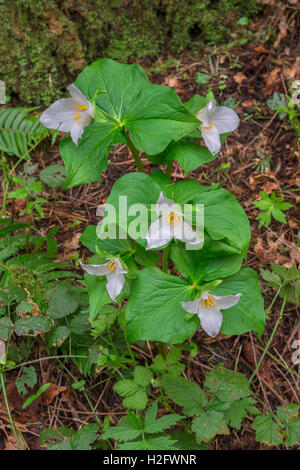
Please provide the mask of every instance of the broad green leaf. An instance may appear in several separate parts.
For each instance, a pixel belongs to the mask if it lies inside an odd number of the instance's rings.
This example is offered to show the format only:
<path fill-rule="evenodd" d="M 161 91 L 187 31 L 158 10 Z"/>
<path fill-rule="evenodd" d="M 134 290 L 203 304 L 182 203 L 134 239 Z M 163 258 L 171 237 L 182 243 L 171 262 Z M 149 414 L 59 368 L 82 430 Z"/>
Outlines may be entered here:
<path fill-rule="evenodd" d="M 89 299 L 89 305 L 90 317 L 91 321 L 95 320 L 101 312 L 103 306 L 112 302 L 107 292 L 106 285 L 106 277 L 101 277 L 93 276 L 85 273 L 84 277 L 88 289 Z"/>
<path fill-rule="evenodd" d="M 106 328 L 110 328 L 111 326 L 114 322 L 116 320 L 118 311 L 114 306 L 110 305 L 104 305 L 100 310 L 99 312 L 93 320 L 91 320 L 92 326 L 94 331 L 96 335 L 100 335 L 104 332 Z M 95 296 L 96 292 L 91 295 Z"/>
<path fill-rule="evenodd" d="M 55 319 L 63 318 L 63 317 L 67 316 L 72 313 L 76 310 L 79 304 L 78 299 L 73 295 L 68 290 L 66 286 L 57 286 L 51 293 L 47 311 L 47 314 L 51 317 Z"/>
<path fill-rule="evenodd" d="M 186 175 L 200 166 L 217 158 L 217 155 L 212 155 L 208 148 L 187 140 L 183 141 L 185 140 L 174 143 L 171 143 L 162 153 L 156 156 L 159 163 L 164 163 L 169 161 L 174 160 L 178 161 L 183 169 Z"/>
<path fill-rule="evenodd" d="M 224 402 L 232 402 L 239 399 L 248 397 L 250 395 L 250 391 L 249 384 L 245 376 L 241 373 L 225 369 L 222 363 L 220 363 L 210 372 L 206 374 L 205 386 L 208 391 L 212 394 L 216 395 L 218 399 Z"/>
<path fill-rule="evenodd" d="M 193 202 L 204 205 L 204 225 L 206 230 L 212 239 L 216 240 L 220 240 L 224 239 L 234 246 L 240 249 L 245 258 L 248 248 L 251 234 L 249 221 L 243 209 L 233 195 L 225 189 L 218 189 L 211 191 L 202 191 L 192 199 Z"/>
<path fill-rule="evenodd" d="M 196 115 L 200 110 L 202 108 L 206 106 L 208 102 L 207 98 L 203 96 L 195 94 L 189 101 L 184 102 L 184 105 L 192 114 Z"/>
<path fill-rule="evenodd" d="M 279 432 L 279 428 L 277 423 L 273 419 L 271 413 L 264 416 L 256 416 L 252 424 L 252 425 L 256 431 L 256 440 L 260 442 L 264 442 L 269 445 L 274 446 L 278 445 L 282 443 L 282 437 Z"/>
<path fill-rule="evenodd" d="M 93 182 L 99 178 L 108 165 L 107 158 L 110 148 L 117 138 L 119 133 L 118 129 L 112 121 L 94 122 L 87 126 L 82 137 L 79 141 L 77 147 L 73 142 L 70 136 L 67 137 L 60 142 L 59 148 L 61 156 L 66 166 L 67 175 L 65 181 L 64 188 L 70 188 L 81 184 Z"/>
<path fill-rule="evenodd" d="M 229 276 L 240 270 L 243 260 L 242 255 L 224 256 L 223 257 L 217 256 L 213 256 L 203 248 L 197 251 L 190 250 L 186 250 L 182 244 L 170 247 L 170 258 L 173 262 L 177 271 L 185 277 L 188 278 L 191 284 L 202 280 L 209 281 Z"/>
<path fill-rule="evenodd" d="M 208 411 L 203 413 L 195 418 L 194 418 L 192 426 L 192 431 L 195 432 L 197 440 L 201 440 L 208 441 L 213 438 L 217 434 L 229 434 L 229 430 L 225 422 L 223 414 L 219 412 L 215 411 Z"/>
<path fill-rule="evenodd" d="M 264 303 L 258 278 L 257 273 L 253 270 L 249 268 L 243 268 L 237 273 L 224 279 L 222 283 L 211 291 L 214 295 L 228 295 L 241 293 L 242 295 L 236 305 L 228 309 L 222 310 L 223 320 L 221 331 L 223 334 L 234 335 L 242 334 L 250 330 L 255 331 L 259 337 L 262 335 L 265 324 L 265 318 Z"/>
<path fill-rule="evenodd" d="M 184 413 L 188 416 L 199 415 L 203 412 L 203 408 L 207 403 L 207 399 L 205 395 L 203 390 L 193 382 L 188 381 L 181 377 L 177 377 L 170 375 L 164 375 L 161 380 L 162 385 L 167 395 L 177 404 L 184 407 Z"/>
<path fill-rule="evenodd" d="M 97 253 L 97 249 L 103 250 L 108 252 L 112 254 L 118 254 L 130 249 L 132 245 L 128 239 L 117 239 L 119 238 L 111 239 L 104 239 L 106 240 L 100 239 L 97 235 L 97 226 L 87 226 L 80 238 L 80 242 L 84 244 L 92 253 Z"/>
<path fill-rule="evenodd" d="M 135 252 L 135 259 L 137 263 L 144 267 L 152 267 L 156 266 L 159 262 L 160 258 L 159 254 L 152 250 L 146 251 L 141 245 L 137 244 L 136 243 L 134 248 Z"/>
<path fill-rule="evenodd" d="M 145 340 L 160 341 L 172 343 L 180 343 L 189 337 L 196 330 L 198 323 L 198 317 L 194 321 L 188 322 L 184 319 L 186 314 L 181 305 L 181 301 L 186 301 L 191 299 L 191 293 L 192 289 L 185 280 L 162 273 L 158 268 L 146 268 L 138 272 L 137 279 L 133 282 L 131 295 L 126 308 L 127 330 L 127 334 L 129 342 L 134 342 L 140 340 Z"/>
<path fill-rule="evenodd" d="M 136 366 L 134 370 L 134 382 L 143 387 L 145 387 L 150 384 L 151 381 L 153 377 L 151 370 L 145 367 L 140 366 Z"/>

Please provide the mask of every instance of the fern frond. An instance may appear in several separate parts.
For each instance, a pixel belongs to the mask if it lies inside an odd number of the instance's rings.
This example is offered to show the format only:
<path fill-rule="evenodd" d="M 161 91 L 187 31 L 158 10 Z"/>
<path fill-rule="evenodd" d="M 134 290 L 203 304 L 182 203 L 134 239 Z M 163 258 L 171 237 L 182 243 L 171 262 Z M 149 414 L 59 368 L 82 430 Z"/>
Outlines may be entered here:
<path fill-rule="evenodd" d="M 44 137 L 46 137 L 50 131 L 41 125 L 37 117 L 28 116 L 28 110 L 25 108 L 5 108 L 0 110 L 0 150 L 1 150 L 10 155 L 14 155 L 20 158 L 30 159 L 29 153 L 30 149 L 29 147 L 35 144 Z"/>

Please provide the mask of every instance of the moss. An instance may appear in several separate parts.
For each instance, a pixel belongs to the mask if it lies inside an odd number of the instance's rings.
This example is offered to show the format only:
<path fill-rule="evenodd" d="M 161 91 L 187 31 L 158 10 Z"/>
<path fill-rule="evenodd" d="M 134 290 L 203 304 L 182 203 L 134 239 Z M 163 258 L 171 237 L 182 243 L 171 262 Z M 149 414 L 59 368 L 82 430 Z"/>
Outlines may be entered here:
<path fill-rule="evenodd" d="M 18 99 L 28 105 L 48 105 L 63 94 L 67 85 L 72 82 L 84 66 L 97 58 L 106 56 L 125 62 L 144 57 L 152 60 L 161 55 L 176 54 L 186 49 L 198 50 L 203 43 L 225 41 L 231 38 L 232 31 L 231 24 L 240 16 L 248 16 L 256 12 L 258 7 L 256 0 L 200 0 L 13 0 L 0 0 L 0 19 L 1 23 L 0 40 L 0 78 L 6 82 L 8 94 L 17 94 Z"/>

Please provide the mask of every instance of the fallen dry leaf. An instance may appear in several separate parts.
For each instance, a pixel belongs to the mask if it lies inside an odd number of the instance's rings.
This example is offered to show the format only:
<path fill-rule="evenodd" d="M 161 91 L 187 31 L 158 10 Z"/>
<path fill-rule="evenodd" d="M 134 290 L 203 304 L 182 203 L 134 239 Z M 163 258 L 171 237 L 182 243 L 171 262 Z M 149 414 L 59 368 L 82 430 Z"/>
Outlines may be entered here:
<path fill-rule="evenodd" d="M 233 76 L 234 80 L 238 85 L 238 88 L 240 88 L 242 84 L 243 81 L 248 79 L 247 78 L 242 72 L 241 72 L 239 72 Z"/>
<path fill-rule="evenodd" d="M 42 396 L 42 404 L 44 405 L 48 405 L 52 402 L 54 398 L 62 392 L 63 392 L 68 388 L 65 386 L 59 386 L 55 384 L 51 384 L 51 386 L 46 390 Z"/>

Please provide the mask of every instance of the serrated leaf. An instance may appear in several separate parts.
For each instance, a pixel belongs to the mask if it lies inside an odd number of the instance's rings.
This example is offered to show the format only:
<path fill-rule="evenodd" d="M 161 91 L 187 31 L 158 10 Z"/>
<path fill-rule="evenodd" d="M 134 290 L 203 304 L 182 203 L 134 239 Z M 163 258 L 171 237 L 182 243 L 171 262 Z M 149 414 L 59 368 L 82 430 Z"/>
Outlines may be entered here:
<path fill-rule="evenodd" d="M 209 411 L 201 413 L 201 415 L 196 417 L 193 421 L 192 428 L 193 432 L 195 432 L 197 440 L 201 440 L 208 441 L 214 437 L 218 434 L 229 434 L 229 430 L 225 422 L 223 414 L 219 412 L 213 411 Z"/>
<path fill-rule="evenodd" d="M 152 380 L 153 376 L 152 372 L 148 369 L 144 367 L 140 366 L 136 366 L 134 370 L 134 379 L 135 383 L 136 383 L 142 387 L 145 387 L 150 384 L 151 380 Z"/>
<path fill-rule="evenodd" d="M 279 428 L 277 423 L 273 419 L 271 413 L 264 416 L 256 416 L 252 424 L 252 425 L 256 431 L 256 440 L 260 442 L 264 442 L 272 446 L 278 445 L 282 443 L 282 437 L 279 432 Z"/>
<path fill-rule="evenodd" d="M 238 372 L 233 371 L 225 369 L 222 363 L 220 363 L 210 372 L 206 374 L 205 386 L 210 393 L 216 395 L 221 401 L 226 402 L 232 402 L 239 399 L 248 397 L 250 393 L 249 383 L 244 375 Z"/>
<path fill-rule="evenodd" d="M 233 401 L 230 406 L 225 412 L 224 415 L 226 420 L 230 426 L 236 429 L 240 429 L 242 422 L 246 415 L 247 411 L 251 412 L 253 414 L 257 414 L 259 413 L 258 409 L 251 405 L 256 402 L 251 398 L 243 398 L 245 399 L 237 400 Z"/>
<path fill-rule="evenodd" d="M 184 407 L 184 413 L 188 416 L 198 415 L 202 413 L 203 408 L 207 403 L 207 399 L 202 389 L 194 383 L 186 380 L 181 377 L 174 376 L 170 375 L 162 376 L 161 382 L 164 389 L 168 396 L 177 404 Z"/>
<path fill-rule="evenodd" d="M 300 418 L 296 418 L 288 422 L 286 426 L 287 435 L 287 439 L 284 443 L 289 446 L 294 445 L 296 445 L 300 443 Z"/>
<path fill-rule="evenodd" d="M 183 417 L 177 414 L 170 414 L 160 418 L 153 423 L 147 425 L 147 427 L 145 424 L 144 431 L 146 433 L 154 434 L 155 433 L 160 432 L 170 427 L 183 418 Z"/>

